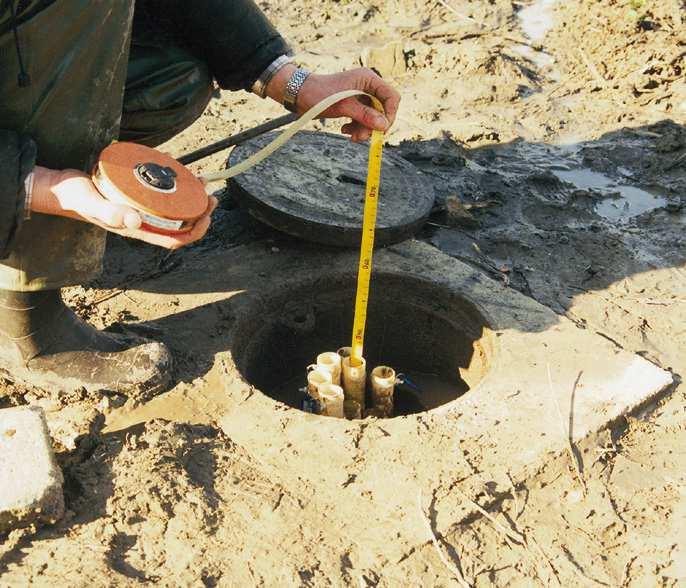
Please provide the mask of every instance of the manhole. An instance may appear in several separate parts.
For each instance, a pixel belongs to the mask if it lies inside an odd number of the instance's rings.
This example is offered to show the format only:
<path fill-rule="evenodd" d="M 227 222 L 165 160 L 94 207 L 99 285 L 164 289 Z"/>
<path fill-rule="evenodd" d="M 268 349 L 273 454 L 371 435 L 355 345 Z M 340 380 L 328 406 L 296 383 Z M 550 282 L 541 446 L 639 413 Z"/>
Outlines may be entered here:
<path fill-rule="evenodd" d="M 314 132 L 302 132 L 269 158 L 255 167 L 231 180 L 229 188 L 239 204 L 257 219 L 281 231 L 308 241 L 346 247 L 359 247 L 361 232 L 368 159 L 368 145 L 356 144 L 341 136 Z M 433 187 L 412 164 L 386 148 L 383 157 L 376 239 L 377 245 L 386 245 L 402 241 L 412 236 L 422 225 L 430 213 L 434 203 Z M 239 146 L 231 153 L 229 164 L 234 165 L 257 151 L 273 139 L 276 134 L 270 133 Z"/>
<path fill-rule="evenodd" d="M 672 383 L 672 374 L 598 336 L 593 328 L 583 329 L 552 310 L 424 243 L 410 241 L 380 250 L 375 256 L 370 318 L 366 347 L 371 366 L 383 362 L 401 371 L 437 373 L 450 390 L 438 399 L 420 398 L 405 411 L 432 409 L 400 418 L 357 421 L 311 416 L 281 402 L 295 406 L 290 380 L 301 386 L 304 368 L 323 349 L 336 349 L 350 337 L 353 291 L 359 253 L 297 246 L 275 253 L 262 243 L 204 254 L 202 273 L 190 263 L 155 280 L 153 292 L 136 291 L 136 299 L 143 312 L 162 314 L 152 323 L 175 334 L 175 345 L 189 353 L 183 369 L 200 366 L 201 372 L 186 372 L 189 383 L 109 422 L 108 431 L 117 430 L 154 417 L 194 423 L 199 418 L 216 420 L 233 443 L 248 449 L 252 456 L 274 472 L 286 472 L 318 505 L 333 505 L 330 523 L 341 529 L 372 503 L 371 526 L 379 520 L 399 521 L 398 533 L 424 541 L 416 522 L 418 488 L 434 491 L 441 482 L 460 490 L 441 494 L 452 514 L 435 529 L 443 534 L 472 511 L 462 495 L 496 497 L 510 492 L 575 443 L 659 397 Z M 215 363 L 207 372 L 202 360 L 211 354 Z M 179 295 L 179 283 L 190 289 Z"/>
<path fill-rule="evenodd" d="M 417 413 L 433 409 L 457 399 L 479 383 L 489 369 L 492 353 L 491 336 L 485 318 L 471 302 L 449 290 L 425 280 L 378 272 L 373 279 L 365 348 L 368 370 L 383 363 L 408 376 L 409 384 L 396 387 L 395 416 Z M 272 293 L 256 311 L 247 316 L 238 329 L 233 348 L 236 365 L 246 380 L 271 397 L 292 407 L 300 408 L 306 368 L 320 352 L 337 349 L 349 343 L 352 324 L 355 276 L 344 274 Z"/>

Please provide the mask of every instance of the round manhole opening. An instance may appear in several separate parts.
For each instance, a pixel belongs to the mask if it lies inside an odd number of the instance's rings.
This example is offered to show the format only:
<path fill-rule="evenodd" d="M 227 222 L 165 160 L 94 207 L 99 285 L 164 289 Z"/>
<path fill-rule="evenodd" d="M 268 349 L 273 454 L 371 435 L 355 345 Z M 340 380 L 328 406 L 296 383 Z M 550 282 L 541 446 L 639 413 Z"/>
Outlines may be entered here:
<path fill-rule="evenodd" d="M 473 303 L 446 287 L 425 280 L 404 275 L 377 273 L 373 278 L 368 313 L 365 347 L 368 373 L 376 366 L 390 366 L 399 374 L 403 374 L 405 383 L 396 386 L 394 416 L 413 414 L 431 410 L 455 400 L 476 386 L 489 371 L 493 355 L 493 340 L 486 319 Z M 301 408 L 307 368 L 321 352 L 336 350 L 350 343 L 356 280 L 355 275 L 339 275 L 273 291 L 259 302 L 237 325 L 232 346 L 234 361 L 244 379 L 267 395 L 291 407 Z M 368 389 L 367 406 L 371 404 Z"/>

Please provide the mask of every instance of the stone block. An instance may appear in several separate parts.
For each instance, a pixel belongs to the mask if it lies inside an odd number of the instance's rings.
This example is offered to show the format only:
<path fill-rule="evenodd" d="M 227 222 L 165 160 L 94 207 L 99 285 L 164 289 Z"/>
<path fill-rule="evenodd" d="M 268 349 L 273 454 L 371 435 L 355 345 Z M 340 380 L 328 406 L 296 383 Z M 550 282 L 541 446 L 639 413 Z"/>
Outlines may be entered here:
<path fill-rule="evenodd" d="M 60 519 L 64 513 L 63 482 L 62 474 L 55 460 L 43 411 L 37 407 L 20 407 L 0 410 L 0 535 L 18 528 L 53 523 Z"/>

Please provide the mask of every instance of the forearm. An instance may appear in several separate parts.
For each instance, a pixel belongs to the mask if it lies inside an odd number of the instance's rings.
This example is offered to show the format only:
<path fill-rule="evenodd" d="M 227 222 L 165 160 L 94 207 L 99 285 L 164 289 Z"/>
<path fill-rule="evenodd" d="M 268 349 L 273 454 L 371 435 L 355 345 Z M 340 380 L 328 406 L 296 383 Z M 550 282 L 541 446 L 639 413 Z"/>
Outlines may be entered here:
<path fill-rule="evenodd" d="M 146 13 L 163 15 L 172 22 L 177 38 L 187 44 L 189 49 L 208 64 L 211 72 L 222 88 L 233 90 L 245 89 L 249 90 L 253 83 L 275 58 L 290 51 L 289 47 L 253 0 L 197 0 L 191 4 L 178 0 L 139 0 L 145 7 Z"/>

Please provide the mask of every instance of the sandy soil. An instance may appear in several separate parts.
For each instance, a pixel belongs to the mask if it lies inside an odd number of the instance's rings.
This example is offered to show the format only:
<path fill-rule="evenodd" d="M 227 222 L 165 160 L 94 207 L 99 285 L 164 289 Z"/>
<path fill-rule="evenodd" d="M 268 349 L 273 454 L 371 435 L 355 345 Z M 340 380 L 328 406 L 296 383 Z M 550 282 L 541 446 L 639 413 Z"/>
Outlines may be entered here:
<path fill-rule="evenodd" d="M 201 244 L 171 255 L 143 245 L 111 239 L 105 276 L 89 287 L 69 289 L 68 300 L 96 326 L 134 325 L 170 343 L 177 359 L 174 390 L 147 403 L 121 397 L 62 397 L 46 392 L 0 387 L 0 404 L 38 403 L 46 408 L 66 479 L 68 516 L 56 526 L 31 534 L 15 533 L 0 543 L 0 585 L 132 585 L 152 581 L 163 585 L 454 586 L 461 574 L 473 586 L 677 586 L 686 584 L 686 393 L 681 374 L 686 373 L 686 213 L 686 34 L 686 4 L 680 0 L 579 2 L 428 2 L 393 0 L 375 5 L 356 1 L 279 0 L 260 3 L 297 48 L 302 62 L 327 72 L 365 62 L 396 82 L 405 96 L 398 122 L 389 139 L 395 151 L 423 170 L 438 195 L 436 209 L 420 238 L 625 348 L 673 372 L 676 384 L 658 403 L 580 444 L 585 492 L 567 455 L 552 456 L 539 473 L 506 495 L 477 497 L 491 512 L 463 519 L 450 480 L 431 480 L 431 471 L 406 474 L 425 481 L 422 507 L 413 495 L 394 519 L 377 519 L 369 505 L 394 493 L 382 470 L 363 487 L 354 481 L 374 457 L 384 429 L 373 426 L 339 442 L 352 458 L 340 484 L 340 494 L 365 497 L 358 512 L 332 510 L 323 486 L 296 477 L 282 464 L 298 456 L 298 448 L 275 447 L 258 431 L 248 433 L 250 443 L 236 443 L 224 418 L 235 400 L 223 394 L 222 374 L 213 355 L 221 349 L 223 316 L 217 316 L 212 334 L 201 339 L 173 314 L 192 297 L 195 305 L 212 304 L 220 292 L 188 292 L 187 275 L 203 271 L 203 258 L 252 243 L 283 247 L 278 235 L 250 220 L 225 194 L 209 236 Z M 281 113 L 278 107 L 243 94 L 220 93 L 197 123 L 166 146 L 175 156 Z M 223 166 L 224 154 L 195 165 L 197 171 Z M 438 432 L 418 452 L 442 447 Z M 286 423 L 282 408 L 263 418 Z M 326 459 L 313 464 L 326 477 Z M 169 316 L 161 329 L 148 321 Z"/>

